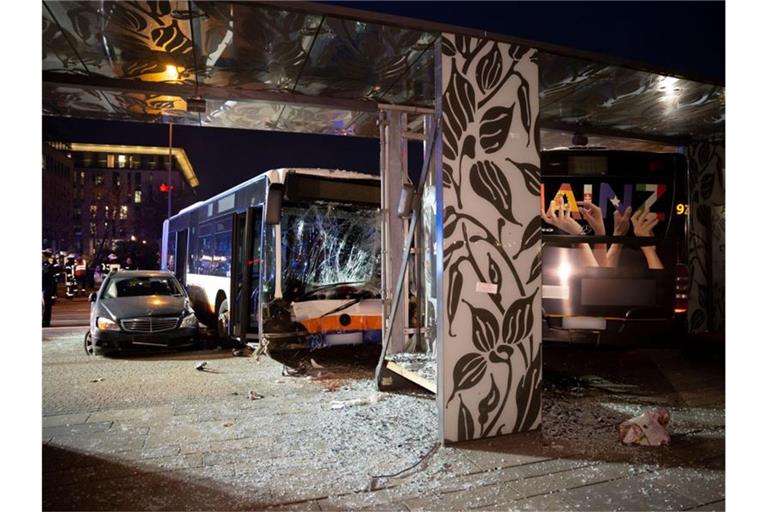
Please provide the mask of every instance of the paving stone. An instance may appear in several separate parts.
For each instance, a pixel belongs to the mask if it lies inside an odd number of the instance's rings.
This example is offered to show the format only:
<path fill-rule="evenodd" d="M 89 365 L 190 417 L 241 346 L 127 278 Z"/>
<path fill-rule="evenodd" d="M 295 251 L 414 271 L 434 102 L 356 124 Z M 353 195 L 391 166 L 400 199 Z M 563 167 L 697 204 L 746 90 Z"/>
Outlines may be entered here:
<path fill-rule="evenodd" d="M 146 437 L 145 435 L 128 435 L 107 431 L 72 435 L 54 436 L 50 444 L 54 446 L 77 450 L 77 451 L 90 452 L 105 454 L 112 454 L 140 449 L 143 447 Z"/>
<path fill-rule="evenodd" d="M 164 419 L 170 419 L 173 414 L 173 407 L 168 405 L 158 406 L 124 409 L 114 409 L 102 410 L 92 413 L 88 420 L 91 423 L 95 422 L 108 421 L 129 425 L 146 425 L 156 423 Z"/>
<path fill-rule="evenodd" d="M 105 421 L 107 422 L 91 423 L 65 424 L 43 428 L 43 437 L 50 437 L 73 436 L 91 433 L 107 431 L 112 425 L 112 421 Z"/>
<path fill-rule="evenodd" d="M 699 506 L 690 510 L 701 511 L 726 511 L 725 500 L 721 500 L 719 501 Z"/>
<path fill-rule="evenodd" d="M 578 506 L 580 510 L 604 510 L 608 509 L 625 511 L 646 510 L 685 510 L 697 505 L 696 501 L 686 497 L 660 486 L 649 487 L 647 483 L 638 478 L 626 478 L 615 481 L 607 482 L 587 486 L 561 493 L 563 499 L 574 507 Z"/>
<path fill-rule="evenodd" d="M 484 510 L 493 511 L 556 511 L 565 510 L 573 508 L 569 503 L 563 500 L 559 493 L 551 493 L 528 498 L 521 499 L 510 502 L 499 502 L 493 505 L 484 507 Z"/>
<path fill-rule="evenodd" d="M 57 415 L 43 416 L 42 424 L 44 429 L 54 427 L 76 425 L 86 423 L 91 413 L 78 413 L 76 414 L 69 414 Z"/>

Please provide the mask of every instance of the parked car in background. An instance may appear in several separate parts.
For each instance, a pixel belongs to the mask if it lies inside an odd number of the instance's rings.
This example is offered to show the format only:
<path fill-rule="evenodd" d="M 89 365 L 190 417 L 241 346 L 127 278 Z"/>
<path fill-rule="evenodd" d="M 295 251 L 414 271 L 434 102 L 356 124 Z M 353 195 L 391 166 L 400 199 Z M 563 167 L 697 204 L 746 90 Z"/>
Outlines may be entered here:
<path fill-rule="evenodd" d="M 119 352 L 188 347 L 195 345 L 198 339 L 198 321 L 185 290 L 172 273 L 164 271 L 118 270 L 107 275 L 98 291 L 91 294 L 90 330 L 85 340 L 86 353 L 97 355 Z"/>

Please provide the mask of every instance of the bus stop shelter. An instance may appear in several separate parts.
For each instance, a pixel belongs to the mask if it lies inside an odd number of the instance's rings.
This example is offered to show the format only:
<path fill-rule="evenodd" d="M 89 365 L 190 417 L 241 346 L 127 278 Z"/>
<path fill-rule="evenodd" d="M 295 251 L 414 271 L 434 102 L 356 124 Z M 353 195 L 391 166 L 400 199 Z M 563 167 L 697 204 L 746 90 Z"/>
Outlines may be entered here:
<path fill-rule="evenodd" d="M 420 312 L 419 343 L 437 354 L 437 402 L 440 438 L 447 442 L 496 436 L 538 428 L 541 420 L 541 229 L 539 215 L 540 151 L 569 144 L 573 133 L 589 134 L 592 142 L 612 148 L 686 152 L 689 162 L 690 330 L 724 332 L 724 172 L 725 95 L 723 85 L 687 79 L 671 72 L 551 45 L 457 27 L 320 4 L 264 2 L 45 2 L 43 6 L 43 115 L 381 138 L 384 314 L 391 337 L 390 352 L 405 350 L 407 337 L 405 300 L 403 256 L 413 253 Z M 409 220 L 397 215 L 401 191 L 408 188 L 407 141 L 423 141 L 425 162 L 415 194 L 420 200 Z"/>

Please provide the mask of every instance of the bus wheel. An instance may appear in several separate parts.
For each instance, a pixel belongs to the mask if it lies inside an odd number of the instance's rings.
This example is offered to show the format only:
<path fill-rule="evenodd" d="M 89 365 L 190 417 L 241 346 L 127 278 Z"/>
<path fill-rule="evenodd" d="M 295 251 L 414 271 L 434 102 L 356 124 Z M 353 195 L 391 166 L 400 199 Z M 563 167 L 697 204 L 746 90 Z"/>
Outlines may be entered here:
<path fill-rule="evenodd" d="M 229 316 L 228 301 L 224 300 L 219 307 L 217 319 L 217 333 L 218 337 L 222 340 L 229 340 Z"/>

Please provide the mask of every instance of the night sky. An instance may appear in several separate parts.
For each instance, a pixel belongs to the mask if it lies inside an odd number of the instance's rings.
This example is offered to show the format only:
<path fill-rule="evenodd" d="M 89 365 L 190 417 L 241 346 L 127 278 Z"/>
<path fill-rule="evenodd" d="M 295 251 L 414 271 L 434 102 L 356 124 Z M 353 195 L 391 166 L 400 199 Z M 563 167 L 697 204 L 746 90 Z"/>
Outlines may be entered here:
<path fill-rule="evenodd" d="M 329 2 L 352 7 L 464 26 L 606 54 L 625 60 L 638 61 L 721 82 L 725 82 L 725 2 L 534 2 L 518 3 L 360 2 Z M 198 193 L 201 198 L 206 198 L 271 168 L 286 167 L 327 167 L 378 173 L 379 147 L 376 139 L 175 126 L 174 145 L 185 148 L 201 183 Z M 43 118 L 44 135 L 49 133 L 73 142 L 83 142 L 165 146 L 168 142 L 168 127 L 163 125 L 55 118 Z"/>

